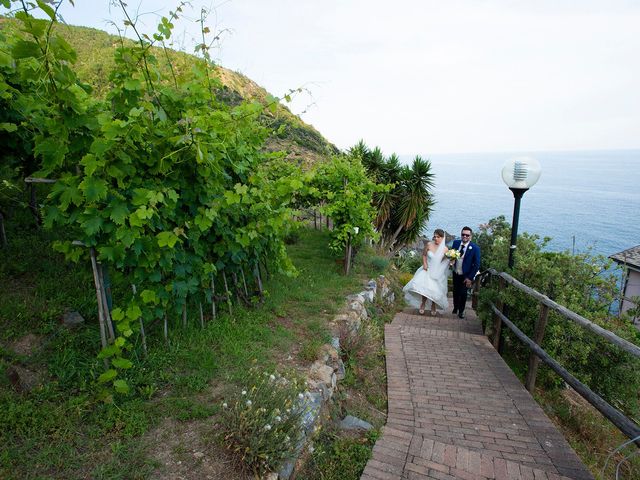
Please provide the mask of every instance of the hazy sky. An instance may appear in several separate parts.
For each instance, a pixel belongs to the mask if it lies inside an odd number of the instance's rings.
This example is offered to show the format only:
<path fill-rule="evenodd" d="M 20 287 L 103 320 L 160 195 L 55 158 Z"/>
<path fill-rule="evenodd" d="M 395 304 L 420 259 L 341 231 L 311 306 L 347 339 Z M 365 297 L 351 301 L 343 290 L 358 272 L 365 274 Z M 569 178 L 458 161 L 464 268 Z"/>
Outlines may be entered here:
<path fill-rule="evenodd" d="M 448 152 L 639 148 L 640 140 L 640 2 L 617 0 L 530 0 L 439 0 L 394 1 L 360 0 L 193 0 L 184 12 L 191 18 L 175 25 L 183 46 L 190 52 L 198 30 L 194 21 L 203 5 L 214 9 L 208 22 L 212 31 L 228 29 L 214 55 L 221 65 L 242 72 L 278 96 L 301 86 L 311 91 L 298 96 L 290 107 L 339 147 L 348 148 L 362 137 L 370 146 L 379 145 L 386 153 L 425 154 Z M 120 23 L 121 13 L 105 0 L 75 0 L 76 6 L 61 10 L 67 22 L 110 30 L 109 17 Z M 127 0 L 130 10 L 166 12 L 178 2 Z M 140 18 L 150 29 L 158 19 L 150 13 Z"/>

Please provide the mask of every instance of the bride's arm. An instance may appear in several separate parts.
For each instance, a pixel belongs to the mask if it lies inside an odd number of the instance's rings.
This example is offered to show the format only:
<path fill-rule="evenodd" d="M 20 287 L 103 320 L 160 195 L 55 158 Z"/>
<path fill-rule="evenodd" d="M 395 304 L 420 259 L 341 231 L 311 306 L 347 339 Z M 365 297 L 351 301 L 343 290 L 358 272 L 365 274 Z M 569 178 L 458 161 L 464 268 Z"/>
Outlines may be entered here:
<path fill-rule="evenodd" d="M 429 242 L 425 244 L 425 245 L 422 256 L 423 268 L 426 272 L 428 269 L 428 265 L 427 254 L 429 250 Z"/>

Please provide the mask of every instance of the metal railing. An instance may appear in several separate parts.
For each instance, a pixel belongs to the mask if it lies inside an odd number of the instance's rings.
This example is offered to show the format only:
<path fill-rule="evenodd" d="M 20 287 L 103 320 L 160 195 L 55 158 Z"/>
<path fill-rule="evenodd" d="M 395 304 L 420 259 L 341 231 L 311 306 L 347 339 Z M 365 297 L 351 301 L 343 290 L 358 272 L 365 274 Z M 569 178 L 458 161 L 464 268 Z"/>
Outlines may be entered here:
<path fill-rule="evenodd" d="M 525 335 L 504 313 L 504 305 L 499 300 L 497 306 L 491 301 L 490 306 L 493 316 L 493 332 L 492 345 L 498 350 L 500 340 L 502 325 L 506 325 L 515 335 L 521 341 L 531 349 L 527 373 L 525 381 L 525 386 L 529 392 L 533 392 L 540 360 L 546 364 L 630 439 L 635 439 L 640 436 L 640 426 L 611 405 L 572 375 L 545 351 L 541 348 L 550 310 L 555 311 L 564 317 L 610 342 L 631 355 L 640 358 L 640 347 L 622 338 L 592 322 L 584 317 L 559 304 L 532 288 L 520 282 L 505 272 L 499 272 L 493 269 L 488 269 L 477 275 L 474 284 L 472 303 L 473 308 L 477 308 L 478 300 L 478 294 L 482 281 L 489 275 L 498 279 L 500 290 L 504 289 L 507 284 L 511 285 L 539 302 L 540 308 L 539 314 L 535 327 L 533 340 Z M 635 443 L 640 447 L 640 442 Z"/>

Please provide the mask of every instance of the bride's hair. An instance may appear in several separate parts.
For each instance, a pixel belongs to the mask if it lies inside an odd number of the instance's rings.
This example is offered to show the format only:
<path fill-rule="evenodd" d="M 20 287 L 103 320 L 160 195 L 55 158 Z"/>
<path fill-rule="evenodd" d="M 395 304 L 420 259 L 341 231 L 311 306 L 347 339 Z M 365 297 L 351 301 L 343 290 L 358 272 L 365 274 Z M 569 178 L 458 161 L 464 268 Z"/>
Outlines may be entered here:
<path fill-rule="evenodd" d="M 434 235 L 437 236 L 442 237 L 440 238 L 445 238 L 445 233 L 443 229 L 437 229 L 434 231 Z"/>

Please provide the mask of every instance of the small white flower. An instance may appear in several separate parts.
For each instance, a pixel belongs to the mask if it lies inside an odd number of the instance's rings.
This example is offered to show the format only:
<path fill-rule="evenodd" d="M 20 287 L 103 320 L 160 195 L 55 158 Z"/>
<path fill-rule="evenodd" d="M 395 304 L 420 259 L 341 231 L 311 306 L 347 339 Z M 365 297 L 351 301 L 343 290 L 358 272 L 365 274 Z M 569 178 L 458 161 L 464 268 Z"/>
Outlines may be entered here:
<path fill-rule="evenodd" d="M 280 416 L 276 416 L 275 419 L 276 422 L 280 422 L 281 421 L 281 417 Z"/>
<path fill-rule="evenodd" d="M 268 425 L 265 425 L 264 429 L 267 431 L 271 430 L 272 426 L 271 428 L 271 425 L 267 424 Z"/>
<path fill-rule="evenodd" d="M 288 436 L 285 437 L 285 442 L 289 442 L 290 441 L 290 437 Z"/>
<path fill-rule="evenodd" d="M 305 396 L 301 393 L 299 393 L 298 396 L 298 398 L 302 400 L 304 397 Z"/>
<path fill-rule="evenodd" d="M 354 229 L 355 234 L 357 235 L 359 232 L 359 227 L 357 226 L 355 226 Z"/>
<path fill-rule="evenodd" d="M 252 401 L 251 400 L 247 400 L 246 402 L 246 406 L 250 406 L 252 405 Z"/>
<path fill-rule="evenodd" d="M 226 402 L 222 404 L 223 408 L 228 408 L 228 404 Z"/>
<path fill-rule="evenodd" d="M 272 374 L 272 375 L 269 376 L 269 379 L 272 381 L 274 381 L 276 377 Z"/>
<path fill-rule="evenodd" d="M 247 394 L 247 391 L 246 390 L 242 390 L 241 394 L 243 395 L 243 396 Z"/>

